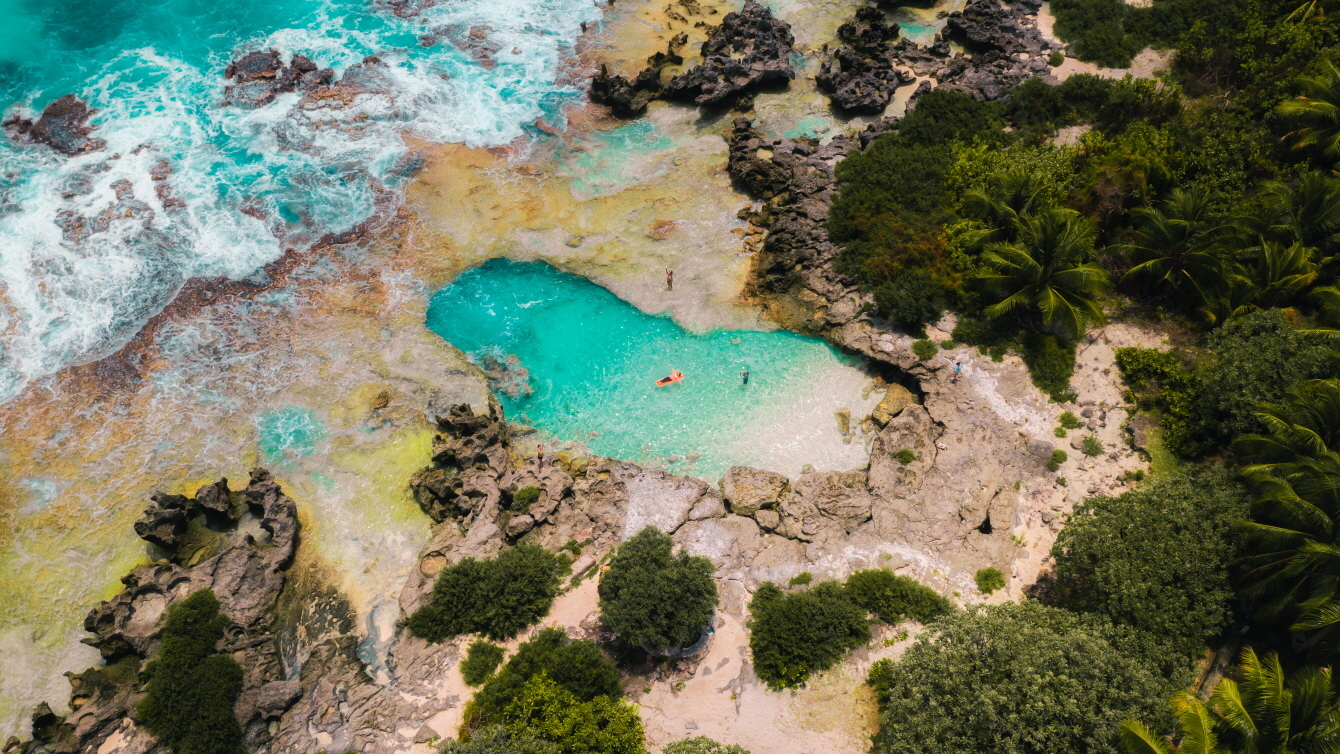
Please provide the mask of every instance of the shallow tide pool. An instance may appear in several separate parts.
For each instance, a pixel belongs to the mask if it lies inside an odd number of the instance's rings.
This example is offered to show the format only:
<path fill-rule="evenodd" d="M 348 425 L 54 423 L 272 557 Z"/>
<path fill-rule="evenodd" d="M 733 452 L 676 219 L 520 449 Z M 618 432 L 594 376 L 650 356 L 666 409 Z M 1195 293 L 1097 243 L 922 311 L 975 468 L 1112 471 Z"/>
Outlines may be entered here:
<path fill-rule="evenodd" d="M 818 340 L 786 332 L 715 330 L 704 333 L 688 332 L 668 317 L 645 314 L 597 285 L 544 264 L 494 260 L 468 271 L 433 296 L 426 319 L 429 327 L 490 373 L 508 419 L 537 427 L 554 446 L 581 441 L 595 454 L 656 464 L 714 482 L 731 465 L 750 465 L 796 476 L 807 464 L 817 470 L 844 470 L 863 467 L 869 458 L 864 436 L 855 425 L 877 404 L 880 394 L 864 390 L 871 380 L 857 362 Z M 855 419 L 849 439 L 840 434 L 837 412 L 845 407 Z M 677 369 L 685 376 L 681 382 L 658 388 L 654 383 Z M 747 386 L 739 373 L 750 372 Z"/>

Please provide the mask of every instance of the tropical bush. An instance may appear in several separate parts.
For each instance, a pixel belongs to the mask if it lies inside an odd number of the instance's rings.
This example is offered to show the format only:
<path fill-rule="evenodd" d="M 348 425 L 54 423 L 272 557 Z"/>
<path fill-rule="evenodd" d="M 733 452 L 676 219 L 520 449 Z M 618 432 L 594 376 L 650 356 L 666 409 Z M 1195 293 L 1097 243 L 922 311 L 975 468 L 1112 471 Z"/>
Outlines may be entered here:
<path fill-rule="evenodd" d="M 1006 583 L 1003 575 L 999 569 L 995 567 L 987 567 L 978 570 L 973 577 L 979 591 L 988 595 L 1005 587 Z"/>
<path fill-rule="evenodd" d="M 1197 654 L 1231 622 L 1234 593 L 1230 570 L 1238 555 L 1239 537 L 1235 526 L 1248 510 L 1246 490 L 1225 469 L 1215 469 L 1190 477 L 1177 477 L 1151 483 L 1115 497 L 1091 497 L 1078 504 L 1050 550 L 1055 572 L 1040 581 L 1038 591 L 1045 604 L 1097 615 L 1162 639 L 1187 656 Z"/>
<path fill-rule="evenodd" d="M 684 552 L 674 555 L 672 537 L 649 525 L 618 548 L 601 577 L 599 591 L 601 620 L 623 640 L 633 645 L 648 648 L 665 648 L 687 646 L 698 640 L 710 621 L 718 599 L 717 587 L 713 578 L 714 566 L 709 559 Z"/>
<path fill-rule="evenodd" d="M 244 754 L 243 733 L 234 713 L 233 706 L 243 686 L 243 670 L 231 655 L 218 653 L 216 647 L 231 621 L 219 612 L 219 603 L 212 590 L 205 589 L 195 593 L 168 609 L 163 627 L 161 648 L 142 673 L 146 694 L 136 710 L 137 721 L 175 754 Z"/>
<path fill-rule="evenodd" d="M 502 661 L 505 651 L 502 647 L 484 640 L 476 640 L 468 647 L 466 658 L 461 662 L 460 667 L 464 681 L 469 686 L 480 686 L 494 671 Z"/>
<path fill-rule="evenodd" d="M 845 583 L 847 594 L 854 603 L 877 616 L 885 623 L 895 624 L 904 619 L 913 619 L 923 624 L 950 612 L 953 608 L 947 599 L 932 589 L 921 584 L 911 577 L 898 575 L 887 569 L 869 569 L 855 572 L 849 576 Z"/>
<path fill-rule="evenodd" d="M 970 608 L 939 619 L 910 646 L 898 662 L 881 660 L 871 668 L 870 681 L 880 703 L 881 727 L 871 750 L 877 754 L 960 754 L 964 752 L 1113 752 L 1123 720 L 1144 719 L 1160 732 L 1171 727 L 1163 705 L 1176 686 L 1148 669 L 1141 656 L 1124 653 L 1112 640 L 1124 632 L 1096 619 L 1028 601 Z"/>
<path fill-rule="evenodd" d="M 513 506 L 518 510 L 525 512 L 537 501 L 542 491 L 538 487 L 528 486 L 516 490 L 513 494 Z"/>
<path fill-rule="evenodd" d="M 933 341 L 927 340 L 918 340 L 913 343 L 912 350 L 919 360 L 924 361 L 933 357 L 937 354 L 938 350 Z"/>
<path fill-rule="evenodd" d="M 522 543 L 502 552 L 495 558 L 480 560 L 467 556 L 455 565 L 444 568 L 437 577 L 429 602 L 414 612 L 407 624 L 412 634 L 433 643 L 445 641 L 461 634 L 480 633 L 494 640 L 510 639 L 548 614 L 560 586 L 560 577 L 570 569 L 570 560 L 550 553 L 537 545 Z"/>
<path fill-rule="evenodd" d="M 769 581 L 758 587 L 750 604 L 750 642 L 755 672 L 770 688 L 777 689 L 800 686 L 813 673 L 827 669 L 842 659 L 846 652 L 868 641 L 871 635 L 867 619 L 867 610 L 855 604 L 839 582 L 826 581 L 799 592 L 786 593 Z"/>
<path fill-rule="evenodd" d="M 498 723 L 475 730 L 468 740 L 447 740 L 439 750 L 440 754 L 562 754 L 562 750 L 558 744 L 537 737 L 528 731 L 515 735 Z"/>
<path fill-rule="evenodd" d="M 502 719 L 509 734 L 515 737 L 533 737 L 554 743 L 562 754 L 645 754 L 643 726 L 636 707 L 611 697 L 602 695 L 589 700 L 583 700 L 550 678 L 545 671 L 528 679 L 517 697 L 503 711 Z"/>
<path fill-rule="evenodd" d="M 1127 720 L 1122 727 L 1121 741 L 1128 754 L 1213 754 L 1220 752 L 1321 752 L 1332 754 L 1340 750 L 1335 731 L 1340 728 L 1340 694 L 1336 693 L 1329 668 L 1303 667 L 1286 672 L 1277 654 L 1271 653 L 1261 660 L 1252 648 L 1242 650 L 1240 680 L 1226 679 L 1219 682 L 1207 703 L 1185 692 L 1174 695 L 1170 706 L 1182 729 L 1183 743 L 1176 749 L 1169 745 L 1166 737 L 1135 720 Z"/>
<path fill-rule="evenodd" d="M 469 730 L 499 721 L 503 712 L 522 692 L 527 682 L 541 673 L 583 703 L 601 697 L 618 698 L 622 693 L 619 669 L 590 640 L 570 641 L 562 628 L 548 628 L 540 631 L 530 640 L 520 645 L 515 655 L 475 693 L 464 711 L 464 729 Z"/>
<path fill-rule="evenodd" d="M 735 744 L 722 744 L 705 736 L 698 736 L 666 744 L 662 749 L 662 754 L 751 754 L 747 749 Z"/>

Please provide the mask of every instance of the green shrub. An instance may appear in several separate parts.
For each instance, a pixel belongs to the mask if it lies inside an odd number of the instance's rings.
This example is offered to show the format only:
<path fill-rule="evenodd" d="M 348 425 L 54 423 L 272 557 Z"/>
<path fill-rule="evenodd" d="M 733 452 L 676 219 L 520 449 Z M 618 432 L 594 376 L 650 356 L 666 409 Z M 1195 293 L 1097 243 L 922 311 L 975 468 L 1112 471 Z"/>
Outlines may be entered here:
<path fill-rule="evenodd" d="M 812 582 L 813 578 L 812 574 L 807 571 L 796 574 L 790 579 L 788 583 L 789 586 L 807 586 Z"/>
<path fill-rule="evenodd" d="M 583 550 L 582 544 L 578 542 L 575 538 L 570 538 L 567 542 L 559 548 L 559 551 L 565 551 L 571 554 L 574 559 L 579 558 Z"/>
<path fill-rule="evenodd" d="M 1054 436 L 1061 438 L 1065 438 L 1067 435 L 1067 428 L 1060 426 L 1054 428 Z"/>
<path fill-rule="evenodd" d="M 735 744 L 722 744 L 705 736 L 699 736 L 669 743 L 662 748 L 662 754 L 751 754 L 747 749 Z"/>
<path fill-rule="evenodd" d="M 885 623 L 894 624 L 909 618 L 924 624 L 953 610 L 951 603 L 937 592 L 907 576 L 897 575 L 887 569 L 869 569 L 855 572 L 849 576 L 845 584 L 848 595 L 855 604 L 876 615 Z"/>
<path fill-rule="evenodd" d="M 1057 476 L 1055 480 L 1059 486 L 1067 486 L 1068 482 L 1067 478 L 1063 476 Z"/>
<path fill-rule="evenodd" d="M 707 627 L 717 603 L 718 595 L 713 575 L 715 568 L 709 559 L 682 552 L 674 556 L 672 537 L 649 525 L 617 549 L 599 583 L 599 601 L 601 620 L 622 639 L 630 644 L 648 649 L 687 646 L 697 641 Z"/>
<path fill-rule="evenodd" d="M 518 697 L 529 680 L 542 673 L 581 701 L 589 701 L 602 696 L 616 698 L 622 694 L 619 669 L 603 655 L 592 640 L 570 641 L 562 628 L 548 628 L 540 631 L 531 640 L 520 645 L 515 655 L 476 692 L 464 710 L 464 728 L 468 730 L 490 722 L 496 722 L 500 714 Z"/>
<path fill-rule="evenodd" d="M 1059 67 L 1064 63 L 1065 57 L 1064 53 L 1059 50 L 1051 52 L 1048 58 L 1048 64 L 1052 67 Z"/>
<path fill-rule="evenodd" d="M 510 639 L 539 620 L 548 613 L 559 590 L 560 578 L 570 567 L 569 561 L 532 544 L 523 543 L 500 553 L 496 558 L 478 560 L 470 556 L 440 572 L 434 585 L 430 601 L 413 614 L 407 624 L 412 634 L 433 643 L 438 643 L 466 633 L 481 633 L 495 640 Z"/>
<path fill-rule="evenodd" d="M 1199 653 L 1231 620 L 1232 587 L 1231 576 L 1238 540 L 1234 524 L 1246 515 L 1249 501 L 1245 491 L 1226 470 L 1218 469 L 1200 475 L 1159 481 L 1115 497 L 1092 497 L 1078 504 L 1050 551 L 1056 564 L 1053 573 L 1041 579 L 1036 589 L 1046 604 L 1092 613 L 1144 631 L 1167 642 L 1188 656 Z"/>
<path fill-rule="evenodd" d="M 811 674 L 828 668 L 840 661 L 846 652 L 870 640 L 867 611 L 854 603 L 840 584 L 828 580 L 801 592 L 786 593 L 770 582 L 760 585 L 750 604 L 750 644 L 756 674 L 773 689 L 795 687 L 805 682 Z"/>
<path fill-rule="evenodd" d="M 1093 618 L 1027 601 L 975 607 L 950 614 L 936 622 L 911 645 L 897 663 L 882 659 L 872 667 L 869 680 L 881 705 L 881 729 L 874 739 L 873 754 L 961 754 L 965 752 L 1066 752 L 1070 754 L 1115 753 L 1121 722 L 1132 717 L 1144 721 L 1161 734 L 1172 730 L 1165 700 L 1178 686 L 1149 670 L 1142 657 L 1122 650 L 1119 645 L 1131 632 Z"/>
<path fill-rule="evenodd" d="M 219 603 L 212 591 L 207 589 L 195 593 L 168 609 L 159 652 L 146 666 L 141 678 L 145 683 L 146 695 L 137 707 L 137 721 L 175 754 L 244 754 L 243 733 L 233 711 L 233 706 L 243 686 L 243 670 L 231 655 L 217 653 L 216 646 L 231 623 L 219 610 Z"/>
<path fill-rule="evenodd" d="M 1068 455 L 1063 449 L 1055 449 L 1046 464 L 1047 470 L 1054 472 L 1058 470 L 1062 464 L 1068 461 Z"/>
<path fill-rule="evenodd" d="M 636 707 L 608 696 L 599 696 L 589 700 L 582 700 L 553 680 L 544 671 L 528 679 L 518 695 L 504 710 L 502 718 L 509 734 L 518 737 L 532 736 L 555 743 L 563 754 L 645 754 L 643 726 Z"/>
<path fill-rule="evenodd" d="M 1096 435 L 1090 434 L 1082 439 L 1082 452 L 1087 456 L 1094 457 L 1102 454 L 1104 451 L 1103 445 Z"/>
<path fill-rule="evenodd" d="M 1000 570 L 995 567 L 987 567 L 977 571 L 974 577 L 978 590 L 985 594 L 991 594 L 1000 589 L 1005 588 L 1006 582 Z"/>
<path fill-rule="evenodd" d="M 901 465 L 906 465 L 916 460 L 917 460 L 917 454 L 911 449 L 904 448 L 892 454 L 891 454 L 894 459 L 900 462 Z"/>
<path fill-rule="evenodd" d="M 513 494 L 513 507 L 522 512 L 527 512 L 529 509 L 539 498 L 541 491 L 538 487 L 528 486 L 516 490 Z"/>
<path fill-rule="evenodd" d="M 882 301 L 881 312 L 915 334 L 952 301 L 953 277 L 948 268 L 941 228 L 952 216 L 946 206 L 944 174 L 954 159 L 948 144 L 956 140 L 972 141 L 975 137 L 997 145 L 1007 139 L 998 104 L 980 103 L 961 93 L 935 89 L 919 99 L 916 109 L 898 124 L 898 132 L 882 135 L 865 152 L 853 151 L 835 167 L 839 189 L 826 222 L 831 240 L 843 249 L 834 265 L 839 272 L 851 276 Z"/>
<path fill-rule="evenodd" d="M 894 323 L 915 337 L 924 337 L 926 324 L 936 322 L 955 298 L 953 289 L 939 281 L 923 270 L 898 270 L 888 281 L 873 289 L 873 294 L 880 316 Z"/>
<path fill-rule="evenodd" d="M 938 351 L 933 341 L 929 340 L 918 340 L 913 343 L 912 350 L 919 360 L 925 361 L 935 356 Z"/>
<path fill-rule="evenodd" d="M 456 740 L 447 740 L 439 750 L 440 754 L 563 754 L 558 744 L 539 738 L 528 732 L 517 735 L 510 734 L 505 727 L 499 724 L 485 726 L 473 732 L 468 741 Z"/>
<path fill-rule="evenodd" d="M 465 682 L 469 687 L 478 686 L 488 679 L 501 662 L 505 653 L 504 648 L 490 642 L 482 640 L 475 640 L 468 649 L 466 659 L 461 662 L 460 668 Z"/>
<path fill-rule="evenodd" d="M 1071 411 L 1065 411 L 1059 416 L 1058 421 L 1060 426 L 1068 430 L 1080 428 L 1081 424 L 1080 420 Z"/>
<path fill-rule="evenodd" d="M 1281 310 L 1273 309 L 1250 314 L 1230 320 L 1207 337 L 1207 344 L 1217 358 L 1214 364 L 1195 374 L 1190 397 L 1192 408 L 1174 417 L 1188 425 L 1178 437 L 1178 449 L 1195 451 L 1197 440 L 1224 446 L 1238 435 L 1258 431 L 1262 428 L 1255 414 L 1260 403 L 1278 403 L 1291 386 L 1301 380 L 1331 377 L 1337 374 L 1330 344 L 1300 333 Z M 1165 439 L 1172 445 L 1171 432 L 1165 431 Z"/>
<path fill-rule="evenodd" d="M 1034 384 L 1056 402 L 1065 402 L 1074 399 L 1069 383 L 1074 370 L 1075 356 L 1074 345 L 1063 341 L 1053 336 L 1030 332 L 1025 335 L 1022 342 L 1021 356 L 1028 368 Z"/>

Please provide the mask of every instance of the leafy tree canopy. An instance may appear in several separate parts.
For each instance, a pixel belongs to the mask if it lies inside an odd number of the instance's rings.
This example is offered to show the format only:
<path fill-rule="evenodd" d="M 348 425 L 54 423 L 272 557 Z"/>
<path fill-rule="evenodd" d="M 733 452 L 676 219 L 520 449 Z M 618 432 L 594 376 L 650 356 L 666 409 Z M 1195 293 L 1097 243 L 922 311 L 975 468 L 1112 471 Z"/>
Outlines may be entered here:
<path fill-rule="evenodd" d="M 440 572 L 434 585 L 430 601 L 411 616 L 407 624 L 412 634 L 433 643 L 442 642 L 464 633 L 481 633 L 495 640 L 510 639 L 548 614 L 560 586 L 560 577 L 571 567 L 567 558 L 554 555 L 537 545 L 522 543 L 500 553 L 497 557 L 483 560 L 467 557 Z"/>
<path fill-rule="evenodd" d="M 716 606 L 718 594 L 713 576 L 714 566 L 708 558 L 692 556 L 682 551 L 675 556 L 671 537 L 650 525 L 620 546 L 600 580 L 599 589 L 601 620 L 629 644 L 652 649 L 686 646 L 696 642 L 706 628 Z"/>

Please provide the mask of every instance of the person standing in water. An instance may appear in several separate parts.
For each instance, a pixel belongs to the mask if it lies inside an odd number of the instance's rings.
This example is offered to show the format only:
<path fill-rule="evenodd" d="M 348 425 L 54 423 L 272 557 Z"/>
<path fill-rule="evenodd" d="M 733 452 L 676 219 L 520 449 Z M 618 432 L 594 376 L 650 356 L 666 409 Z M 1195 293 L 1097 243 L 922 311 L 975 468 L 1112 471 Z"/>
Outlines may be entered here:
<path fill-rule="evenodd" d="M 741 371 L 740 375 L 742 379 L 742 384 L 747 386 L 749 379 L 750 374 L 748 370 L 743 370 L 745 371 Z"/>
<path fill-rule="evenodd" d="M 666 274 L 667 290 L 673 290 L 673 270 L 667 266 L 666 270 Z"/>

